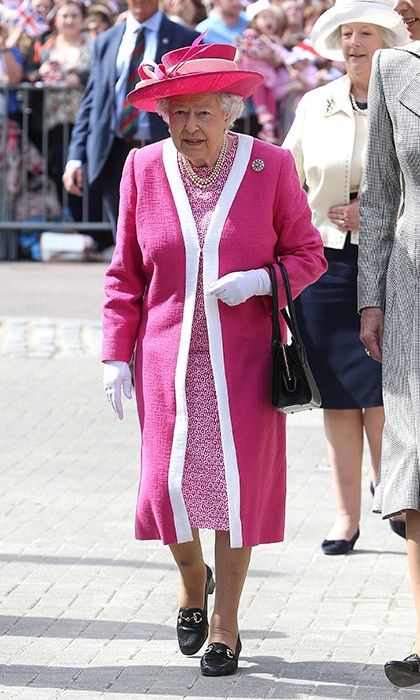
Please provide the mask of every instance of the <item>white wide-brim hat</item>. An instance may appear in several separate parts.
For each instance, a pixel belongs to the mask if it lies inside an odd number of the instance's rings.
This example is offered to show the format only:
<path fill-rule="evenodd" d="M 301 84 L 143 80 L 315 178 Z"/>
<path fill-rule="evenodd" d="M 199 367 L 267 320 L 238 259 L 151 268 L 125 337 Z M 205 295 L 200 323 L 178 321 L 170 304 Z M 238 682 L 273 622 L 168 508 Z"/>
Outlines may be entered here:
<path fill-rule="evenodd" d="M 313 27 L 311 33 L 312 44 L 316 52 L 328 59 L 342 61 L 344 60 L 339 29 L 343 24 L 354 23 L 365 23 L 374 24 L 389 30 L 394 36 L 394 46 L 406 43 L 409 37 L 401 17 L 392 7 L 394 1 L 390 0 L 336 0 L 335 5 L 326 11 L 318 18 Z"/>

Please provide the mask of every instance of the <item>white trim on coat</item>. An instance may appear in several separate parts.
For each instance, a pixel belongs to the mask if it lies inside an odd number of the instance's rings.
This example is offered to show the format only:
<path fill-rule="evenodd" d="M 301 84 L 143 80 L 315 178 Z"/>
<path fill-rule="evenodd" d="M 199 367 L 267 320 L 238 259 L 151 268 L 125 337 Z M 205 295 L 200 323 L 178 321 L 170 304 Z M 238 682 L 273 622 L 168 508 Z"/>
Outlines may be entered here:
<path fill-rule="evenodd" d="M 217 400 L 226 478 L 229 513 L 231 547 L 242 547 L 243 542 L 240 512 L 240 485 L 238 465 L 229 405 L 229 401 L 223 351 L 223 342 L 218 299 L 205 293 L 204 299 L 209 341 L 210 355 L 213 372 Z M 219 276 L 219 244 L 227 217 L 248 165 L 253 144 L 253 138 L 246 135 L 239 135 L 239 141 L 236 155 L 230 172 L 210 221 L 203 248 L 203 287 L 206 291 Z"/>
<path fill-rule="evenodd" d="M 168 139 L 163 146 L 163 163 L 178 214 L 185 246 L 186 264 L 186 285 L 185 302 L 175 375 L 176 418 L 168 472 L 168 488 L 178 543 L 192 540 L 192 533 L 182 493 L 182 481 L 187 441 L 188 423 L 185 384 L 196 292 L 200 250 L 197 230 L 177 162 L 177 152 L 172 140 Z M 230 411 L 223 352 L 223 343 L 218 302 L 215 298 L 205 294 L 204 300 L 208 331 L 210 355 L 217 400 L 226 478 L 230 528 L 230 543 L 232 547 L 242 547 L 242 525 L 240 515 L 240 481 Z M 248 165 L 253 144 L 253 138 L 240 134 L 236 155 L 230 172 L 210 221 L 203 249 L 203 286 L 205 291 L 219 277 L 219 244 L 227 217 Z"/>
<path fill-rule="evenodd" d="M 177 151 L 170 137 L 164 142 L 162 151 L 164 167 L 178 214 L 185 246 L 186 270 L 186 278 L 185 299 L 180 339 L 175 374 L 175 389 L 176 411 L 173 439 L 169 464 L 168 477 L 168 490 L 174 517 L 174 524 L 178 543 L 187 542 L 193 539 L 187 511 L 182 493 L 182 481 L 187 442 L 188 420 L 185 385 L 195 301 L 200 251 L 197 230 L 189 202 L 179 171 L 177 159 Z"/>

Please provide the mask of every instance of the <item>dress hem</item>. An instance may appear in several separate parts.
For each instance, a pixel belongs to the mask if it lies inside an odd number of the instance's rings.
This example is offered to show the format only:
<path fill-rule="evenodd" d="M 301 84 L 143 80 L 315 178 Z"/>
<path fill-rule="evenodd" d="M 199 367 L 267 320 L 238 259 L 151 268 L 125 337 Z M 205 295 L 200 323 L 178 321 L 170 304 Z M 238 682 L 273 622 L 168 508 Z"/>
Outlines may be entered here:
<path fill-rule="evenodd" d="M 245 547 L 253 547 L 261 545 L 278 544 L 284 542 L 284 535 L 280 538 L 264 538 L 258 541 L 250 542 L 243 542 L 240 547 L 232 547 L 232 549 L 241 549 Z M 166 546 L 169 545 L 175 545 L 179 543 L 171 538 L 166 539 L 160 535 L 140 536 L 136 534 L 135 539 L 139 541 L 156 541 L 160 540 L 161 543 Z M 213 528 L 202 528 L 205 529 L 215 531 L 220 531 Z M 221 530 L 224 532 L 229 532 L 229 530 Z M 192 539 L 187 541 L 193 541 Z"/>
<path fill-rule="evenodd" d="M 420 506 L 416 506 L 410 505 L 397 510 L 384 514 L 383 515 L 382 510 L 376 508 L 371 510 L 374 514 L 378 514 L 382 516 L 382 520 L 386 520 L 392 517 L 405 514 L 407 510 L 414 510 L 420 512 Z"/>

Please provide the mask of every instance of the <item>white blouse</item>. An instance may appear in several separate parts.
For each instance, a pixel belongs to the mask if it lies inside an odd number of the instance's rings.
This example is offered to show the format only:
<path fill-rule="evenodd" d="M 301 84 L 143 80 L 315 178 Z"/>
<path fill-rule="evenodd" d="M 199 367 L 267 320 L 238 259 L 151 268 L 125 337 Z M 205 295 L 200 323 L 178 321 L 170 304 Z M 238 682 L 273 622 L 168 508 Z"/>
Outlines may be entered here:
<path fill-rule="evenodd" d="M 343 232 L 329 220 L 328 211 L 330 207 L 350 203 L 350 193 L 358 192 L 362 177 L 363 165 L 367 135 L 367 114 L 361 114 L 353 110 L 350 99 L 350 81 L 347 75 L 306 93 L 298 105 L 294 122 L 282 146 L 290 150 L 293 154 L 301 182 L 307 188 L 313 223 L 320 232 L 325 246 L 342 250 L 344 246 L 347 232 Z M 358 244 L 358 231 L 351 231 L 351 243 Z"/>

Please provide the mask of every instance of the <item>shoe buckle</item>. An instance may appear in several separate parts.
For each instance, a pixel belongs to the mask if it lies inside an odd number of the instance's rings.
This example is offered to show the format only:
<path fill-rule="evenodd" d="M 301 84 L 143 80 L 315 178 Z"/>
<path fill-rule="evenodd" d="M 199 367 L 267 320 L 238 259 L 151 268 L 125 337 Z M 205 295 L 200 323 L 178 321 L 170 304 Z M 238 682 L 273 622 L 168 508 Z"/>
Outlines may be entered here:
<path fill-rule="evenodd" d="M 225 650 L 219 647 L 218 648 L 212 643 L 205 649 L 205 654 L 209 653 L 214 651 L 215 653 L 220 654 L 221 654 L 225 653 L 226 655 L 229 659 L 233 659 L 234 658 L 234 654 L 230 648 L 228 646 Z"/>
<path fill-rule="evenodd" d="M 181 611 L 178 616 L 178 624 L 180 624 L 184 621 L 185 622 L 189 622 L 193 621 L 197 624 L 201 623 L 203 618 L 201 613 L 197 611 L 193 612 L 191 616 L 186 615 Z"/>

